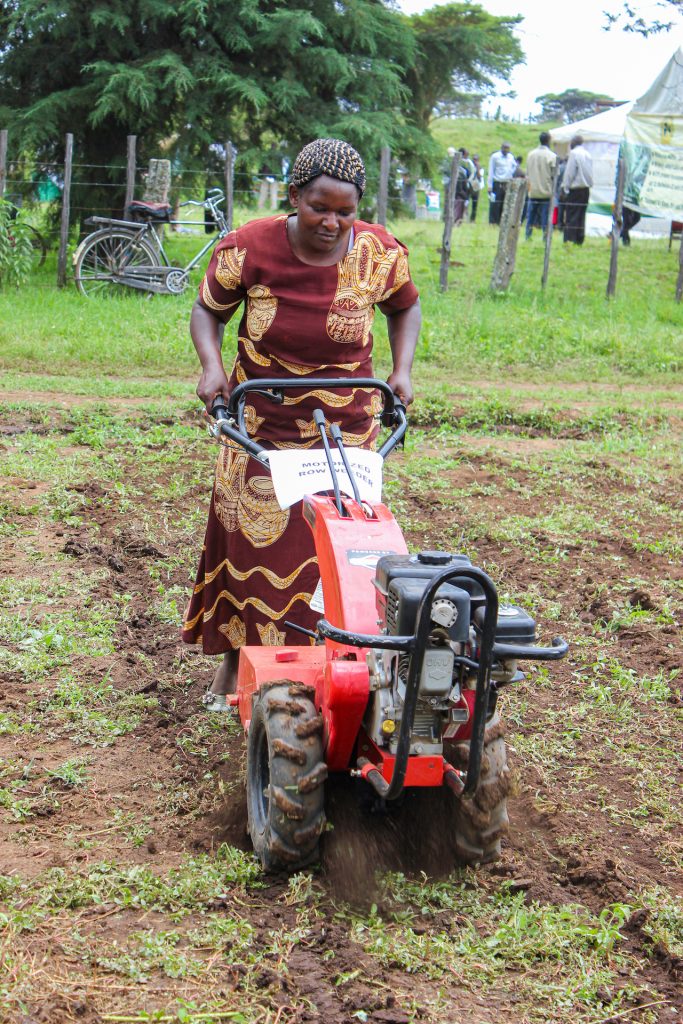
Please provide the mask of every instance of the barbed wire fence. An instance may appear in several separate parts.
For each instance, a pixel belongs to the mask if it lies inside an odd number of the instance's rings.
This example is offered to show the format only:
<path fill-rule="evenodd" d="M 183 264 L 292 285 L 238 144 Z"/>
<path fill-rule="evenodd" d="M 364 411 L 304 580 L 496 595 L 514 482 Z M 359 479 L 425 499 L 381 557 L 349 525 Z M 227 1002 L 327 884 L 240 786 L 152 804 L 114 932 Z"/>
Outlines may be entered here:
<path fill-rule="evenodd" d="M 147 166 L 137 164 L 137 136 L 127 136 L 125 157 L 117 164 L 84 163 L 78 160 L 71 133 L 65 137 L 63 162 L 35 160 L 22 155 L 8 156 L 8 131 L 3 128 L 0 132 L 0 194 L 19 206 L 39 200 L 52 200 L 53 208 L 51 238 L 58 241 L 57 284 L 62 288 L 67 282 L 67 254 L 70 239 L 77 228 L 79 240 L 92 230 L 84 223 L 90 215 L 124 219 L 130 203 L 140 191 L 144 199 L 168 203 L 176 209 L 181 197 L 206 194 L 211 187 L 220 187 L 225 194 L 225 213 L 229 229 L 233 224 L 235 206 L 278 209 L 287 195 L 284 176 L 274 184 L 271 175 L 251 172 L 236 166 L 237 151 L 229 139 L 214 147 L 217 156 L 212 167 L 190 168 L 165 160 L 169 171 L 165 191 L 155 190 L 155 160 Z M 524 218 L 525 179 L 512 180 L 505 193 L 497 235 L 491 237 L 493 265 L 490 288 L 495 292 L 506 291 L 515 268 L 517 241 Z M 457 257 L 471 247 L 481 249 L 481 241 L 462 237 L 466 233 L 457 231 L 453 240 L 455 189 L 448 188 L 448 178 L 444 183 L 444 211 L 418 211 L 444 218 L 444 232 L 440 255 L 440 290 L 448 290 L 449 268 L 459 264 Z M 401 199 L 397 190 L 391 191 L 392 161 L 389 147 L 383 147 L 378 167 L 368 167 L 367 212 L 386 225 L 391 197 Z M 615 296 L 621 216 L 619 181 L 613 215 L 606 296 Z M 552 239 L 560 232 L 551 225 L 558 202 L 554 191 L 548 208 L 548 227 L 545 233 L 541 287 L 544 291 L 549 277 Z M 683 297 L 683 240 L 682 236 L 675 296 L 679 303 Z M 418 215 L 413 183 L 408 201 L 401 204 L 402 211 Z M 203 226 L 208 233 L 213 227 L 207 219 Z"/>
<path fill-rule="evenodd" d="M 205 197 L 210 188 L 219 186 L 225 195 L 226 222 L 232 228 L 235 205 L 278 208 L 287 194 L 283 176 L 273 184 L 270 175 L 243 170 L 236 166 L 237 151 L 229 139 L 215 146 L 216 158 L 212 167 L 196 168 L 182 167 L 172 160 L 152 160 L 148 166 L 137 165 L 137 136 L 127 136 L 126 157 L 120 164 L 86 163 L 78 160 L 72 133 L 65 136 L 63 161 L 36 160 L 22 155 L 8 157 L 8 131 L 3 128 L 0 132 L 0 198 L 6 197 L 17 206 L 28 205 L 40 199 L 53 201 L 51 238 L 58 238 L 57 283 L 62 288 L 66 283 L 66 259 L 69 242 L 76 228 L 80 238 L 91 231 L 84 222 L 92 215 L 119 219 L 123 218 L 137 192 L 142 192 L 143 200 L 167 203 L 176 210 L 181 196 L 198 195 Z M 377 205 L 385 204 L 380 219 L 386 224 L 389 166 L 389 150 L 382 155 L 382 168 L 368 174 L 368 193 Z M 167 164 L 169 173 L 164 187 L 159 190 L 156 174 L 159 164 Z M 203 223 L 207 232 L 213 229 L 208 219 Z"/>

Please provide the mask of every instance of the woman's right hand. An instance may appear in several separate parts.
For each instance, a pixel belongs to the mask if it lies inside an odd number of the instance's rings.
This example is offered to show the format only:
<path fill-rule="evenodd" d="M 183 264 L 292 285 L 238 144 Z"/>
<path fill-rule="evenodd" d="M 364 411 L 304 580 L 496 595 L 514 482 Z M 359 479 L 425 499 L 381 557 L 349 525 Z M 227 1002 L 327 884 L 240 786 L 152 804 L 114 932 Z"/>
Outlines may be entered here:
<path fill-rule="evenodd" d="M 227 404 L 230 394 L 229 382 L 223 366 L 215 364 L 204 368 L 198 383 L 196 391 L 199 398 L 204 402 L 207 412 L 211 413 L 212 404 L 218 395 L 222 396 Z"/>

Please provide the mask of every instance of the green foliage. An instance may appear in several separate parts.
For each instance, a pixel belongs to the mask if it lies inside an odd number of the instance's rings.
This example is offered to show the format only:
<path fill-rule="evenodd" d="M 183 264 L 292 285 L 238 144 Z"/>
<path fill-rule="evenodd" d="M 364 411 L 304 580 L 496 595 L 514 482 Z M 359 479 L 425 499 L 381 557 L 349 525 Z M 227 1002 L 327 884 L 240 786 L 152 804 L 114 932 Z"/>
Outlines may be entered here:
<path fill-rule="evenodd" d="M 675 25 L 675 21 L 663 21 L 655 17 L 648 19 L 639 14 L 633 3 L 624 2 L 620 10 L 615 13 L 604 11 L 607 21 L 607 29 L 618 27 L 627 32 L 636 33 L 645 37 L 663 32 L 669 32 Z M 683 0 L 659 0 L 658 7 L 667 8 L 667 13 L 676 12 L 679 16 L 683 11 Z"/>
<path fill-rule="evenodd" d="M 613 98 L 605 94 L 600 94 L 573 88 L 564 90 L 561 94 L 548 93 L 537 96 L 535 102 L 540 103 L 542 108 L 538 120 L 543 121 L 559 120 L 569 123 L 592 115 L 598 112 L 598 103 L 603 102 L 614 104 Z"/>
<path fill-rule="evenodd" d="M 210 144 L 230 137 L 240 153 L 255 155 L 265 137 L 283 140 L 292 152 L 319 134 L 340 134 L 361 147 L 368 158 L 399 137 L 402 123 L 394 116 L 406 93 L 402 70 L 413 61 L 414 40 L 408 23 L 383 0 L 310 0 L 293 5 L 285 0 L 209 0 L 199 3 L 170 4 L 165 0 L 114 0 L 85 14 L 77 0 L 59 3 L 30 0 L 22 4 L 0 3 L 0 36 L 9 42 L 0 55 L 0 110 L 8 111 L 13 144 L 36 152 L 41 158 L 59 157 L 64 132 L 74 132 L 78 163 L 101 165 L 91 169 L 101 182 L 102 165 L 121 163 L 127 133 L 139 136 L 141 161 L 163 148 L 186 163 L 196 156 L 207 160 Z M 87 168 L 82 166 L 78 178 L 87 180 Z M 123 181 L 119 170 L 111 180 Z"/>
<path fill-rule="evenodd" d="M 122 201 L 125 136 L 138 136 L 140 163 L 162 151 L 185 167 L 214 165 L 213 144 L 230 138 L 238 151 L 238 167 L 255 171 L 268 144 L 274 141 L 291 159 L 304 142 L 321 135 L 341 136 L 359 147 L 370 164 L 378 158 L 381 145 L 390 145 L 401 161 L 415 168 L 433 166 L 438 156 L 428 128 L 434 111 L 478 111 L 482 96 L 493 90 L 494 79 L 505 79 L 524 56 L 513 32 L 521 17 L 492 17 L 475 3 L 451 3 L 411 17 L 400 14 L 390 0 L 210 0 L 172 5 L 165 0 L 113 0 L 105 6 L 96 5 L 86 17 L 78 0 L 58 4 L 29 0 L 21 4 L 0 2 L 0 36 L 9 41 L 0 55 L 0 105 L 13 147 L 46 160 L 61 160 L 64 133 L 73 132 L 79 173 L 72 200 L 74 208 L 115 209 Z M 99 194 L 81 191 L 95 180 L 103 185 Z"/>
<path fill-rule="evenodd" d="M 485 168 L 491 154 L 500 147 L 501 141 L 509 141 L 513 153 L 525 155 L 538 144 L 540 130 L 549 130 L 557 125 L 557 121 L 544 124 L 533 124 L 497 121 L 490 119 L 444 117 L 434 120 L 430 129 L 442 153 L 450 146 L 456 147 L 465 146 L 471 154 L 478 154 Z"/>
<path fill-rule="evenodd" d="M 77 788 L 84 785 L 87 781 L 87 777 L 85 765 L 80 761 L 71 759 L 53 769 L 47 769 L 46 772 L 49 778 L 67 788 Z"/>
<path fill-rule="evenodd" d="M 447 882 L 434 882 L 425 877 L 413 882 L 398 874 L 386 874 L 382 879 L 383 910 L 373 904 L 368 917 L 355 919 L 352 934 L 366 952 L 384 964 L 398 965 L 408 973 L 423 973 L 436 982 L 454 976 L 461 984 L 482 983 L 489 986 L 502 982 L 507 972 L 518 969 L 520 990 L 534 991 L 535 980 L 543 970 L 553 976 L 536 990 L 541 1001 L 548 1000 L 555 1009 L 599 1004 L 613 965 L 621 965 L 622 928 L 632 908 L 618 903 L 606 907 L 596 916 L 580 905 L 547 906 L 527 899 L 524 893 L 509 892 L 504 885 L 497 893 L 488 894 L 471 879 L 464 884 L 451 877 Z M 443 913 L 457 921 L 457 927 L 442 928 Z"/>
<path fill-rule="evenodd" d="M 31 267 L 33 253 L 30 232 L 29 228 L 22 220 L 15 207 L 7 201 L 0 198 L 0 285 L 7 284 L 19 287 L 27 280 Z"/>
<path fill-rule="evenodd" d="M 513 33 L 522 17 L 498 17 L 489 14 L 476 3 L 449 3 L 412 16 L 409 20 L 417 42 L 417 57 L 413 66 L 406 70 L 406 78 L 411 94 L 410 118 L 422 131 L 426 131 L 435 109 L 440 104 L 446 107 L 471 92 L 484 95 L 493 91 L 495 78 L 507 80 L 513 68 L 523 60 L 522 48 Z"/>
<path fill-rule="evenodd" d="M 234 887 L 258 888 L 262 885 L 260 869 L 252 857 L 232 847 L 222 845 L 213 858 L 202 856 L 184 859 L 179 866 L 161 877 L 147 867 L 135 865 L 121 866 L 106 862 L 93 863 L 84 873 L 58 868 L 48 870 L 36 887 L 36 899 L 40 908 L 54 912 L 64 909 L 96 906 L 106 902 L 121 908 L 165 911 L 178 920 L 192 911 L 204 909 Z"/>

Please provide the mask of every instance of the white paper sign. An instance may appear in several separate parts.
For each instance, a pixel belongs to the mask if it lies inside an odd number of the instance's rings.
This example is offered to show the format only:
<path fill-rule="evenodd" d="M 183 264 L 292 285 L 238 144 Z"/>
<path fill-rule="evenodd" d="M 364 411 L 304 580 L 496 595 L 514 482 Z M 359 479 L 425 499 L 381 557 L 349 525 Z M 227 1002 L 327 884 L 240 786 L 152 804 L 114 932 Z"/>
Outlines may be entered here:
<path fill-rule="evenodd" d="M 322 614 L 324 614 L 324 600 L 323 595 L 322 580 L 320 579 L 312 596 L 309 605 L 312 610 Z"/>
<path fill-rule="evenodd" d="M 300 500 L 307 494 L 333 490 L 333 482 L 324 450 L 287 449 L 268 451 L 268 459 L 276 496 L 281 508 L 285 509 Z M 381 501 L 383 458 L 376 452 L 358 448 L 347 448 L 346 452 L 362 501 L 375 502 Z M 352 497 L 353 491 L 339 454 L 333 450 L 332 456 L 341 492 Z"/>

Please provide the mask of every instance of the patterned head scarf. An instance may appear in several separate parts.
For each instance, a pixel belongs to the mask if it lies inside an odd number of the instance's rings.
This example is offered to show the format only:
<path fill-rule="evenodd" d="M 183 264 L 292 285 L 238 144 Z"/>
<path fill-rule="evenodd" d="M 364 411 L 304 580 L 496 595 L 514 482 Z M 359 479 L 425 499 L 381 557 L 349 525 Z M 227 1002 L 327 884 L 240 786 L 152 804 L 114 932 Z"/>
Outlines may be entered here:
<path fill-rule="evenodd" d="M 303 187 L 317 177 L 324 174 L 343 182 L 347 182 L 356 185 L 362 197 L 366 184 L 365 168 L 359 153 L 351 146 L 342 140 L 321 138 L 309 143 L 300 151 L 293 165 L 291 181 L 296 187 Z"/>

